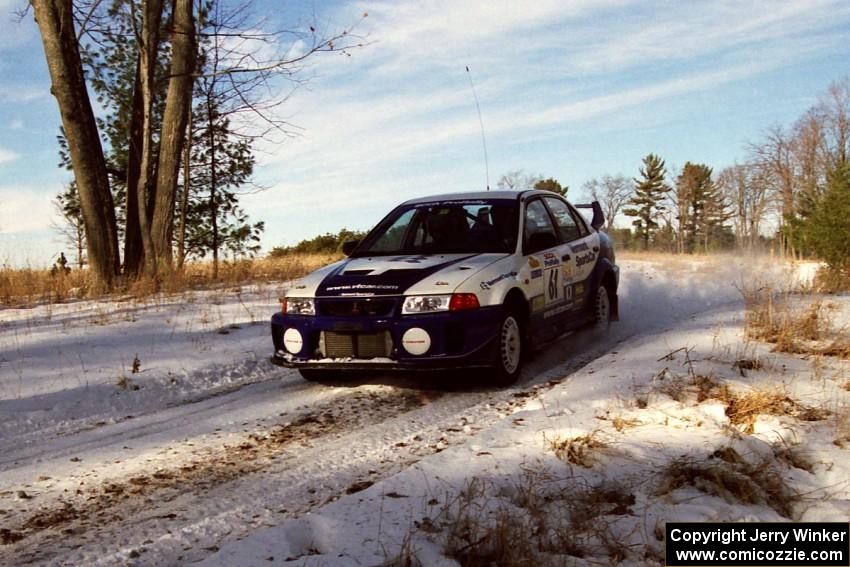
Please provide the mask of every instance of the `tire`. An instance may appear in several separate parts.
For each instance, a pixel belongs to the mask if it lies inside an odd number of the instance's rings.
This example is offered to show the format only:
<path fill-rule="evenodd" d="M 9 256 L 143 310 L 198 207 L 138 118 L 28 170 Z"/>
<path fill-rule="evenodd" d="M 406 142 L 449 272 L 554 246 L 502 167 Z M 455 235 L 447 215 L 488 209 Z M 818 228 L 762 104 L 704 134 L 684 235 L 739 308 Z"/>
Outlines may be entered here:
<path fill-rule="evenodd" d="M 594 329 L 605 330 L 609 328 L 611 320 L 611 301 L 609 293 L 604 285 L 600 285 L 597 289 L 594 299 L 592 317 Z"/>
<path fill-rule="evenodd" d="M 493 373 L 492 382 L 497 386 L 509 386 L 516 382 L 520 374 L 523 361 L 523 330 L 520 317 L 514 311 L 506 310 L 498 329 L 497 346 L 492 367 Z"/>

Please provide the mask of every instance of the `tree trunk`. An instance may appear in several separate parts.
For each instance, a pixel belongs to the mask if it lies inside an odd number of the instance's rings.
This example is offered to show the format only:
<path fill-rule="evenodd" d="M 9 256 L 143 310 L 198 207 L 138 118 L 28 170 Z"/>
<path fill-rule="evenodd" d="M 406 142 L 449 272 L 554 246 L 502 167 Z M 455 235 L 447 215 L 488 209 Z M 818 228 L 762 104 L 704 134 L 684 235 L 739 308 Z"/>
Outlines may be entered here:
<path fill-rule="evenodd" d="M 191 108 L 192 94 L 194 79 L 193 75 L 195 60 L 195 25 L 193 17 L 193 0 L 173 0 L 172 56 L 169 82 L 160 140 L 160 148 L 157 175 L 157 187 L 151 231 L 152 240 L 160 267 L 171 266 L 174 208 L 181 154 L 185 137 L 188 114 Z"/>
<path fill-rule="evenodd" d="M 190 104 L 187 112 L 188 116 L 187 120 L 186 139 L 184 146 L 184 184 L 181 198 L 180 213 L 180 229 L 178 235 L 178 253 L 177 266 L 178 270 L 182 270 L 185 261 L 186 253 L 185 246 L 186 224 L 188 208 L 189 195 L 191 188 L 191 167 L 192 129 L 192 109 Z"/>
<path fill-rule="evenodd" d="M 75 242 L 76 246 L 77 264 L 78 269 L 81 270 L 84 266 L 84 256 L 86 249 L 85 227 L 79 224 L 75 228 L 75 234 L 76 238 Z"/>
<path fill-rule="evenodd" d="M 140 173 L 144 111 L 140 71 L 140 64 L 137 60 L 137 65 L 132 105 L 131 122 L 129 132 L 128 162 L 126 176 L 126 215 L 124 253 L 124 274 L 129 277 L 136 277 L 141 273 L 144 260 L 142 238 L 140 227 L 138 184 Z"/>
<path fill-rule="evenodd" d="M 106 163 L 86 86 L 75 30 L 71 0 L 32 0 L 36 20 L 39 27 L 51 81 L 51 92 L 57 100 L 77 186 L 86 234 L 89 264 L 99 286 L 108 289 L 113 285 L 119 269 L 118 241 L 114 205 L 109 185 Z"/>
<path fill-rule="evenodd" d="M 212 97 L 212 93 L 215 87 L 211 87 L 207 93 L 207 110 L 208 132 L 210 152 L 210 175 L 209 179 L 210 185 L 209 207 L 211 219 L 211 226 L 212 240 L 211 244 L 213 259 L 213 278 L 215 281 L 218 277 L 219 259 L 219 237 L 217 213 L 217 170 L 214 108 Z"/>
<path fill-rule="evenodd" d="M 137 201 L 139 224 L 144 253 L 146 274 L 153 277 L 157 275 L 157 260 L 151 232 L 151 220 L 147 210 L 149 202 L 154 201 L 156 189 L 153 167 L 153 109 L 155 82 L 155 69 L 157 58 L 159 38 L 159 30 L 162 14 L 162 0 L 143 0 L 143 20 L 141 34 L 138 39 L 139 47 L 139 68 L 140 82 L 143 104 L 142 134 L 139 173 L 137 185 Z"/>

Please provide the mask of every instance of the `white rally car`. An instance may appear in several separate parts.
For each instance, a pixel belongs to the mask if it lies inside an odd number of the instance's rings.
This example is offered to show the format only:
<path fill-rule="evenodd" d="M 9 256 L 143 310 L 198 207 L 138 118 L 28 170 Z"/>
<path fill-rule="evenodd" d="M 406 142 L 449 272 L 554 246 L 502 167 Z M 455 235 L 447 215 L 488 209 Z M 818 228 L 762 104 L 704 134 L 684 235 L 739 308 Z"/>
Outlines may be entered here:
<path fill-rule="evenodd" d="M 516 379 L 528 347 L 589 323 L 604 325 L 617 318 L 619 272 L 610 238 L 599 230 L 604 221 L 598 203 L 584 205 L 595 212 L 590 227 L 574 207 L 556 193 L 534 190 L 518 192 L 500 191 L 440 195 L 404 202 L 388 214 L 362 241 L 344 243 L 346 259 L 320 269 L 296 281 L 281 300 L 282 309 L 272 317 L 273 363 L 299 369 L 306 379 L 326 378 L 342 370 L 388 368 L 425 369 L 484 367 L 492 369 L 492 382 L 507 385 Z"/>

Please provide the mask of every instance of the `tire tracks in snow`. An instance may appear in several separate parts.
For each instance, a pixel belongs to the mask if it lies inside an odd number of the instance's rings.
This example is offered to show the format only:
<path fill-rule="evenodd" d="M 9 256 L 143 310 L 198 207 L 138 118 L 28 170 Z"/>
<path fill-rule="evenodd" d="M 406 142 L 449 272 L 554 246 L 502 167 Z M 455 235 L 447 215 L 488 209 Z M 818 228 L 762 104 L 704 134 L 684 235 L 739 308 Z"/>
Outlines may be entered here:
<path fill-rule="evenodd" d="M 141 562 L 152 564 L 172 564 L 202 559 L 222 542 L 308 511 L 343 495 L 356 492 L 437 452 L 504 417 L 542 389 L 548 389 L 568 378 L 569 374 L 609 350 L 598 346 L 544 371 L 539 367 L 549 365 L 548 361 L 533 361 L 529 368 L 540 375 L 514 389 L 459 391 L 453 384 L 442 390 L 381 385 L 362 385 L 286 420 L 254 429 L 237 441 L 196 451 L 191 457 L 156 471 L 97 483 L 5 521 L 5 549 L 0 548 L 0 560 L 5 555 L 29 562 L 114 564 L 145 553 Z M 168 418 L 157 419 L 158 426 L 167 427 Z"/>

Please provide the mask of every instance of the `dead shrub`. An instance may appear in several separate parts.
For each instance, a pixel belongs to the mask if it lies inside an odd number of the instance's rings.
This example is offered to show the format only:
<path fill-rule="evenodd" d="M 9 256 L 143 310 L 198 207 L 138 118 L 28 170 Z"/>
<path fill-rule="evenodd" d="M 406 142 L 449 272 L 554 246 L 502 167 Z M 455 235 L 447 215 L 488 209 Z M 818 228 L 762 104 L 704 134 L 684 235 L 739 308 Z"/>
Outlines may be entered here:
<path fill-rule="evenodd" d="M 612 419 L 612 424 L 616 431 L 621 433 L 627 429 L 638 426 L 642 424 L 642 422 L 636 418 L 624 418 L 621 416 L 617 416 Z"/>
<path fill-rule="evenodd" d="M 657 381 L 654 387 L 655 391 L 666 395 L 679 403 L 683 403 L 693 398 L 699 403 L 709 400 L 718 400 L 725 403 L 730 397 L 728 386 L 722 383 L 716 378 L 710 375 L 696 374 L 684 376 L 678 376 L 667 371 L 668 378 Z"/>
<path fill-rule="evenodd" d="M 826 267 L 821 267 L 815 274 L 813 282 L 815 289 L 823 293 L 838 293 L 850 291 L 850 272 L 833 269 Z"/>
<path fill-rule="evenodd" d="M 607 555 L 612 565 L 628 557 L 629 549 L 610 529 L 610 516 L 632 515 L 636 498 L 625 483 L 605 482 L 589 487 L 572 480 L 567 482 L 556 478 L 548 471 L 532 467 L 523 469 L 523 476 L 506 490 L 507 498 L 496 500 L 494 496 L 487 497 L 483 481 L 475 478 L 444 508 L 437 519 L 426 518 L 415 524 L 420 530 L 432 534 L 446 533 L 445 553 L 464 567 L 491 566 L 509 567 L 569 564 L 571 558 Z"/>
<path fill-rule="evenodd" d="M 814 464 L 808 454 L 798 446 L 791 446 L 783 444 L 774 447 L 774 454 L 777 460 L 784 462 L 791 467 L 801 469 L 813 474 L 814 471 Z"/>
<path fill-rule="evenodd" d="M 547 440 L 550 448 L 560 460 L 569 463 L 588 468 L 592 467 L 594 461 L 593 452 L 608 447 L 608 443 L 600 439 L 600 432 L 596 430 L 587 434 L 575 437 L 563 439 L 557 436 L 551 440 Z"/>
<path fill-rule="evenodd" d="M 836 333 L 832 328 L 832 323 L 829 316 L 829 307 L 817 298 L 807 304 L 796 300 L 789 294 L 775 295 L 769 287 L 764 289 L 743 291 L 746 312 L 745 321 L 745 333 L 748 338 L 774 343 L 774 351 L 808 355 L 823 355 L 850 358 L 850 342 L 845 333 Z"/>
<path fill-rule="evenodd" d="M 731 504 L 767 505 L 785 518 L 792 518 L 793 506 L 799 498 L 786 483 L 781 472 L 767 459 L 755 465 L 749 464 L 729 446 L 720 453 L 715 453 L 716 457 L 707 461 L 695 461 L 683 459 L 672 461 L 661 473 L 661 481 L 654 494 L 660 496 L 688 486 L 710 495 L 718 497 Z"/>
<path fill-rule="evenodd" d="M 776 388 L 760 388 L 746 393 L 731 396 L 728 400 L 725 413 L 732 424 L 743 428 L 744 433 L 753 433 L 755 422 L 759 415 L 789 416 L 805 421 L 817 421 L 825 419 L 830 413 L 824 409 L 807 407 L 789 397 L 783 390 Z"/>

